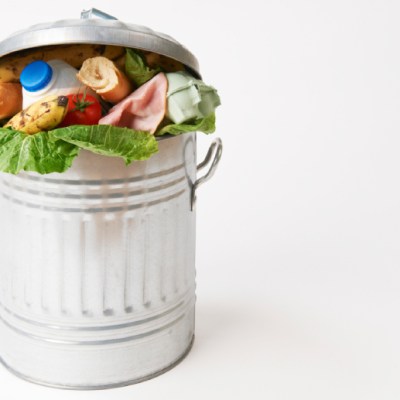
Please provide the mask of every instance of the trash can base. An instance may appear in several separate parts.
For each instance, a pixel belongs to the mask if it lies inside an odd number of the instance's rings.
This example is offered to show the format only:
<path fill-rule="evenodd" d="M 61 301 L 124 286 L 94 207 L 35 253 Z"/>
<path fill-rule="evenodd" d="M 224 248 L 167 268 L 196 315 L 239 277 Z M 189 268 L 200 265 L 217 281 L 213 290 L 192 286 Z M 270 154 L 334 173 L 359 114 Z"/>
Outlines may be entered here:
<path fill-rule="evenodd" d="M 87 386 L 83 385 L 70 385 L 51 383 L 32 378 L 19 372 L 15 370 L 11 367 L 0 357 L 0 363 L 11 373 L 17 377 L 26 381 L 39 385 L 54 388 L 68 390 L 101 390 L 110 389 L 127 386 L 133 385 L 139 383 L 152 379 L 161 375 L 167 372 L 172 369 L 185 359 L 190 352 L 193 346 L 195 336 L 193 335 L 188 347 L 182 355 L 178 359 L 168 366 L 161 370 L 144 377 L 127 381 L 119 382 L 110 384 L 100 385 Z"/>

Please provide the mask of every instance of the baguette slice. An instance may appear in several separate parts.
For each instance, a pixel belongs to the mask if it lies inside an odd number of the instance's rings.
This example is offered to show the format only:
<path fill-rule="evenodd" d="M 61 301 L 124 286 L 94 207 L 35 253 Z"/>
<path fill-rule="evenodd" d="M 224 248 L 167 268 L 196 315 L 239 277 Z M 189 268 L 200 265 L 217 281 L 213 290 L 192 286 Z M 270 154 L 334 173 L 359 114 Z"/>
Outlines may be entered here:
<path fill-rule="evenodd" d="M 90 88 L 106 101 L 115 104 L 119 102 L 130 94 L 133 90 L 132 84 L 126 75 L 110 60 L 104 57 L 99 56 L 85 60 L 77 75 L 77 77 L 82 83 Z"/>
<path fill-rule="evenodd" d="M 22 110 L 22 86 L 18 83 L 0 83 L 0 120 L 6 118 L 13 116 Z"/>

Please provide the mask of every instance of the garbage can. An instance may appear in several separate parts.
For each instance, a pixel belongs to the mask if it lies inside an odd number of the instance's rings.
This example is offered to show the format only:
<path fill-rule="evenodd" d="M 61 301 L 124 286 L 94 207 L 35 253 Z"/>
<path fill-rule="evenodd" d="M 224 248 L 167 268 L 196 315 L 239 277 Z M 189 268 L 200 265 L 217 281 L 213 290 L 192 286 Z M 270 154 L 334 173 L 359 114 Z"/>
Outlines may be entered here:
<path fill-rule="evenodd" d="M 192 345 L 194 334 L 195 290 L 195 202 L 197 187 L 211 177 L 221 156 L 222 146 L 220 139 L 214 140 L 204 161 L 196 165 L 196 132 L 158 139 L 159 152 L 146 161 L 136 161 L 126 167 L 122 159 L 82 151 L 67 172 L 43 175 L 33 172 L 22 172 L 16 175 L 0 173 L 0 210 L 2 254 L 0 269 L 0 361 L 13 373 L 29 381 L 55 387 L 75 389 L 100 389 L 127 385 L 149 379 L 170 369 L 186 356 Z M 199 76 L 197 61 L 189 51 L 170 37 L 141 26 L 127 24 L 117 20 L 93 18 L 61 21 L 37 25 L 14 35 L 0 43 L 0 56 L 38 46 L 72 43 L 92 43 L 130 47 L 152 51 L 182 62 L 195 75 Z M 209 168 L 200 179 L 196 176 L 200 168 Z"/>

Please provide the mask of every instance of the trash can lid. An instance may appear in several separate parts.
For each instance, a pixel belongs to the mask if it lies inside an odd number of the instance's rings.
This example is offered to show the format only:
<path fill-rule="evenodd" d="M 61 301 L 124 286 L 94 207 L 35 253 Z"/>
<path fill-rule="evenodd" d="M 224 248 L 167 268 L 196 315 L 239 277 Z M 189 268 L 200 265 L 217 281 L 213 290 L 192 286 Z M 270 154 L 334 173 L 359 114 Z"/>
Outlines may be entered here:
<path fill-rule="evenodd" d="M 49 23 L 43 23 L 32 26 L 27 29 L 16 32 L 4 40 L 0 42 L 0 57 L 19 51 L 42 46 L 63 44 L 84 43 L 107 45 L 112 45 L 135 48 L 152 52 L 177 60 L 185 65 L 200 77 L 198 61 L 194 55 L 184 46 L 168 35 L 154 31 L 147 27 L 123 22 L 97 9 L 82 11 L 80 19 L 61 20 Z"/>

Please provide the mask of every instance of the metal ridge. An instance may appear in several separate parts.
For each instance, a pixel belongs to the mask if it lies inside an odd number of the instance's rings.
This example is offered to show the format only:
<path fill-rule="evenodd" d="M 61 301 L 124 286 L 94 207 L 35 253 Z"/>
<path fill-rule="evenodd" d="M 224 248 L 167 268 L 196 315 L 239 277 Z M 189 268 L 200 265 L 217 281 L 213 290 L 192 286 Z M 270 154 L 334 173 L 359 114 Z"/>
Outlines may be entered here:
<path fill-rule="evenodd" d="M 2 192 L 2 197 L 11 202 L 17 204 L 22 205 L 26 207 L 40 210 L 44 211 L 61 212 L 74 212 L 91 213 L 112 212 L 127 211 L 146 207 L 150 207 L 173 199 L 179 197 L 188 190 L 183 189 L 171 195 L 164 197 L 160 199 L 149 201 L 137 204 L 133 204 L 124 206 L 112 206 L 96 207 L 78 208 L 66 207 L 46 206 L 38 204 L 29 203 L 12 197 Z"/>
<path fill-rule="evenodd" d="M 60 331 L 101 331 L 117 329 L 122 329 L 140 325 L 149 322 L 154 321 L 160 318 L 164 317 L 173 312 L 181 307 L 183 308 L 195 301 L 195 297 L 191 287 L 182 297 L 182 299 L 171 307 L 157 314 L 152 315 L 139 320 L 118 323 L 113 325 L 82 326 L 66 325 L 60 325 L 33 320 L 17 314 L 8 309 L 7 307 L 0 303 L 0 307 L 5 312 L 24 323 L 44 328 Z M 1 321 L 6 319 L 0 316 Z M 188 297 L 191 293 L 192 297 Z"/>

